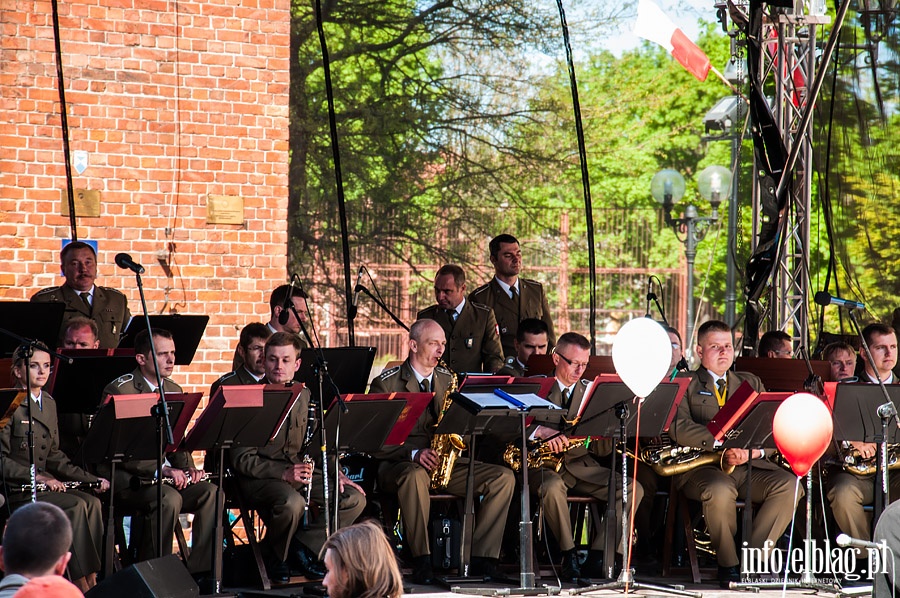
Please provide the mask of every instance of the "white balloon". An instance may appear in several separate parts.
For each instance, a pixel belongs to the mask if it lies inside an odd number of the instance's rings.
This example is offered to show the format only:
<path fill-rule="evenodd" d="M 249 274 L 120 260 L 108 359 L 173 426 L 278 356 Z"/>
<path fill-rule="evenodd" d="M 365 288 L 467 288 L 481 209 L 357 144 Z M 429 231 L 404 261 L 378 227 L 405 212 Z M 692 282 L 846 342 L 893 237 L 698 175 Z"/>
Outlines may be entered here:
<path fill-rule="evenodd" d="M 626 323 L 615 336 L 612 347 L 612 357 L 615 368 L 621 379 L 636 396 L 645 398 L 655 389 L 668 372 L 672 353 L 671 342 L 668 335 L 662 326 L 652 318 L 638 317 Z"/>

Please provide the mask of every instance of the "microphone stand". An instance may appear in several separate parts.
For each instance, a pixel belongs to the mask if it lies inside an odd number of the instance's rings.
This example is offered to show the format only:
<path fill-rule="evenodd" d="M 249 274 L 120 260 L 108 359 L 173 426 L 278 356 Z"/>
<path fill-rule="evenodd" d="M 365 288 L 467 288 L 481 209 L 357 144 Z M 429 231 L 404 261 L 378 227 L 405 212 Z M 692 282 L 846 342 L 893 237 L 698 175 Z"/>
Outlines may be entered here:
<path fill-rule="evenodd" d="M 363 285 L 358 285 L 355 290 L 361 291 L 371 298 L 376 305 L 380 308 L 396 323 L 405 330 L 409 332 L 409 327 L 396 316 L 392 310 L 381 300 L 375 296 Z"/>
<path fill-rule="evenodd" d="M 291 300 L 288 306 L 301 327 L 301 331 L 307 343 L 316 353 L 316 364 L 313 369 L 317 377 L 319 390 L 319 401 L 311 397 L 319 424 L 319 430 L 322 459 L 323 497 L 326 525 L 326 535 L 329 536 L 339 528 L 340 473 L 338 449 L 339 445 L 341 420 L 342 414 L 348 410 L 334 381 L 327 369 L 327 362 L 319 342 L 314 342 Z M 329 481 L 329 473 L 327 435 L 324 423 L 324 389 L 326 378 L 335 393 L 338 405 L 335 441 L 335 463 L 333 483 L 334 493 L 333 506 Z M 293 274 L 292 282 L 297 275 Z"/>
<path fill-rule="evenodd" d="M 31 491 L 31 502 L 37 502 L 36 477 L 36 470 L 34 452 L 34 423 L 32 411 L 30 365 L 34 349 L 39 340 L 26 338 L 4 328 L 0 328 L 0 333 L 17 340 L 27 347 L 24 351 L 25 377 L 25 397 L 28 422 L 28 450 Z M 73 359 L 47 348 L 46 352 L 60 360 L 64 360 L 71 364 Z"/>
<path fill-rule="evenodd" d="M 169 408 L 165 397 L 164 382 L 158 367 L 157 354 L 143 287 L 142 278 L 140 272 L 135 272 L 135 276 L 150 342 L 151 356 L 155 375 L 158 387 L 159 400 L 150 413 L 157 419 L 157 439 L 158 443 L 157 460 L 157 477 L 162 478 L 162 466 L 164 458 L 165 446 L 174 445 L 174 437 L 169 415 Z M 163 548 L 161 543 L 162 533 L 162 483 L 157 483 L 157 557 L 163 557 Z"/>
<path fill-rule="evenodd" d="M 881 487 L 880 491 L 876 488 L 874 499 L 873 514 L 873 526 L 879 519 L 885 507 L 889 485 L 889 473 L 887 460 L 888 428 L 891 419 L 896 417 L 896 412 L 884 382 L 875 367 L 870 349 L 863 335 L 853 308 L 851 306 L 848 310 L 848 315 L 860 339 L 860 345 L 864 351 L 867 362 L 875 372 L 877 380 L 885 399 L 885 404 L 879 408 L 878 413 L 882 423 L 882 431 L 880 436 L 875 439 L 879 446 L 879 457 L 876 461 L 876 467 L 875 480 L 881 479 Z"/>

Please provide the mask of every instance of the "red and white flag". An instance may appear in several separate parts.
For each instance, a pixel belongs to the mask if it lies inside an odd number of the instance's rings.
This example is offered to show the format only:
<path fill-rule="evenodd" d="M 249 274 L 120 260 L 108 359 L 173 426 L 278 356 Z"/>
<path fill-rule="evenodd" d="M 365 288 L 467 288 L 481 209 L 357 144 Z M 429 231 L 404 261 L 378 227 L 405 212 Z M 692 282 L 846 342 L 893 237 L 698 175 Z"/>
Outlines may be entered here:
<path fill-rule="evenodd" d="M 700 81 L 705 81 L 711 68 L 710 60 L 703 51 L 678 28 L 665 12 L 656 4 L 650 0 L 639 0 L 637 17 L 633 31 L 635 35 L 656 43 L 667 49 L 680 64 Z"/>

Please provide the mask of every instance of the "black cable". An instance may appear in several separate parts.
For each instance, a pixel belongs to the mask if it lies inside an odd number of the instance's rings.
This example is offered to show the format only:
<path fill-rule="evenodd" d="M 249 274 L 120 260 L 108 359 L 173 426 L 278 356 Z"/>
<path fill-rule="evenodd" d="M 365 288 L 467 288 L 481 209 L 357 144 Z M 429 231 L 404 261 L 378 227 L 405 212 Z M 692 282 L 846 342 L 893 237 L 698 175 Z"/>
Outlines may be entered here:
<path fill-rule="evenodd" d="M 70 236 L 72 242 L 78 241 L 76 216 L 74 198 L 74 188 L 72 178 L 66 103 L 63 71 L 58 9 L 58 0 L 52 0 L 52 16 L 57 73 L 57 83 L 60 102 L 60 113 L 66 181 L 67 196 L 69 212 Z"/>
<path fill-rule="evenodd" d="M 591 355 L 596 355 L 596 263 L 592 205 L 589 175 L 577 83 L 567 23 L 562 0 L 556 0 L 560 18 L 571 88 L 579 154 L 585 210 L 588 257 L 589 297 L 589 325 L 591 345 Z"/>
<path fill-rule="evenodd" d="M 330 135 L 334 165 L 335 179 L 340 224 L 345 288 L 345 300 L 349 346 L 355 346 L 355 335 L 353 318 L 351 316 L 353 289 L 351 281 L 349 235 L 339 147 L 329 56 L 325 37 L 321 4 L 321 0 L 316 0 L 315 4 L 317 29 L 323 58 L 323 70 L 328 109 Z"/>

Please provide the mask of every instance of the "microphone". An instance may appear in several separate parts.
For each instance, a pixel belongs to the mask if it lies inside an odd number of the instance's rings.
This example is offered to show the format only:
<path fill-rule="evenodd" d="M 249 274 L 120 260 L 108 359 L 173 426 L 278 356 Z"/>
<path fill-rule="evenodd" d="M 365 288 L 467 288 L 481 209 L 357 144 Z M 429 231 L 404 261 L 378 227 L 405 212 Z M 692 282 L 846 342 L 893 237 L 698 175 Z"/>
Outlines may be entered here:
<path fill-rule="evenodd" d="M 650 318 L 651 316 L 650 312 L 651 310 L 651 301 L 656 300 L 656 295 L 652 291 L 652 284 L 653 280 L 651 276 L 648 280 L 648 283 L 646 299 L 646 312 L 645 317 Z"/>
<path fill-rule="evenodd" d="M 352 305 L 355 309 L 358 305 L 358 301 L 361 291 L 360 286 L 361 280 L 365 266 L 360 266 L 358 270 L 358 274 L 356 282 L 354 289 L 354 294 L 352 300 Z"/>
<path fill-rule="evenodd" d="M 892 402 L 888 402 L 879 406 L 877 409 L 877 414 L 881 419 L 889 418 L 893 416 L 897 413 L 895 408 Z"/>
<path fill-rule="evenodd" d="M 853 547 L 857 548 L 881 550 L 885 547 L 885 545 L 859 539 L 853 538 L 846 534 L 842 533 L 836 537 L 836 544 L 840 547 Z"/>
<path fill-rule="evenodd" d="M 840 307 L 846 307 L 850 309 L 855 309 L 864 310 L 865 306 L 864 303 L 832 296 L 828 293 L 824 291 L 820 291 L 815 294 L 814 299 L 815 303 L 822 306 L 836 305 Z"/>
<path fill-rule="evenodd" d="M 115 262 L 120 268 L 132 271 L 136 274 L 142 274 L 146 271 L 141 265 L 136 263 L 128 253 L 118 253 L 115 257 Z"/>
<path fill-rule="evenodd" d="M 290 288 L 287 293 L 280 313 L 278 317 L 278 321 L 281 326 L 285 326 L 290 318 L 290 311 L 292 304 L 293 290 L 294 292 L 295 275 L 293 273 L 290 280 Z"/>

